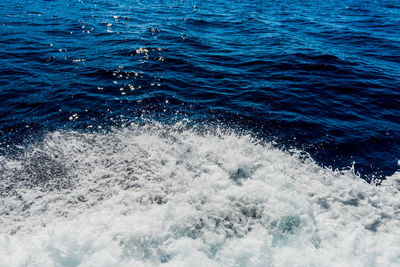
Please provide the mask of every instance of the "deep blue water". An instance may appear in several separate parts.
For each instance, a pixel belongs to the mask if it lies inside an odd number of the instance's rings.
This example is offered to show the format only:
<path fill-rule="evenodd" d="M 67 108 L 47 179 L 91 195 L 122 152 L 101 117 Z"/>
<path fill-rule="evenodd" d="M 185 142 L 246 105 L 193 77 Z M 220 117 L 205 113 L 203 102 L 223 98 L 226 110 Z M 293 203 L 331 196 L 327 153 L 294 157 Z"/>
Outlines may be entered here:
<path fill-rule="evenodd" d="M 167 123 L 188 118 L 193 124 L 215 124 L 248 131 L 285 149 L 296 148 L 307 152 L 322 166 L 347 169 L 355 161 L 355 170 L 367 179 L 389 175 L 397 170 L 400 151 L 400 2 L 393 0 L 367 1 L 190 1 L 68 0 L 6 0 L 0 2 L 0 149 L 2 154 L 11 154 L 15 146 L 34 141 L 43 133 L 59 129 L 74 129 L 92 131 L 127 122 L 151 119 Z"/>

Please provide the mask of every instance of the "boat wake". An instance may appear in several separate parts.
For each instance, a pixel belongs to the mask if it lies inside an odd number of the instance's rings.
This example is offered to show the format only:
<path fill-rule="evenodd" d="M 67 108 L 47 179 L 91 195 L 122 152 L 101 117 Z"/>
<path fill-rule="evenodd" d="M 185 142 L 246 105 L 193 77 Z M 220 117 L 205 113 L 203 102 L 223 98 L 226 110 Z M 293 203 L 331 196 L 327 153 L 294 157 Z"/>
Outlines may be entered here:
<path fill-rule="evenodd" d="M 320 266 L 383 266 L 400 262 L 400 196 L 400 172 L 388 178 L 379 186 L 369 184 L 355 175 L 352 169 L 339 171 L 321 167 L 301 151 L 283 151 L 267 143 L 245 134 L 214 128 L 200 130 L 180 123 L 170 126 L 157 123 L 133 125 L 101 133 L 85 133 L 74 131 L 57 131 L 49 133 L 42 140 L 25 147 L 21 153 L 0 156 L 0 266 L 56 266 L 166 265 L 175 266 L 267 266 L 306 266 L 314 264 Z"/>

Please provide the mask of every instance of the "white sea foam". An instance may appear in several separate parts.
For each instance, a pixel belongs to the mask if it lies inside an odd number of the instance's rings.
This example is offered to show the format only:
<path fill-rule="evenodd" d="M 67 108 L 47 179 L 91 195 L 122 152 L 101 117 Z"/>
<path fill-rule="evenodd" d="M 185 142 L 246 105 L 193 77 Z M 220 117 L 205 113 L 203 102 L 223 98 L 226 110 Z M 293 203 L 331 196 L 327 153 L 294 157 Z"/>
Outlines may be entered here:
<path fill-rule="evenodd" d="M 154 123 L 145 127 L 133 126 L 104 133 L 85 133 L 57 131 L 49 134 L 41 141 L 27 147 L 22 155 L 0 157 L 0 266 L 273 266 L 390 266 L 400 263 L 400 201 L 399 188 L 400 174 L 396 173 L 381 186 L 369 185 L 351 171 L 334 171 L 319 166 L 301 153 L 285 152 L 245 135 L 216 131 L 201 133 L 179 125 L 165 126 Z"/>

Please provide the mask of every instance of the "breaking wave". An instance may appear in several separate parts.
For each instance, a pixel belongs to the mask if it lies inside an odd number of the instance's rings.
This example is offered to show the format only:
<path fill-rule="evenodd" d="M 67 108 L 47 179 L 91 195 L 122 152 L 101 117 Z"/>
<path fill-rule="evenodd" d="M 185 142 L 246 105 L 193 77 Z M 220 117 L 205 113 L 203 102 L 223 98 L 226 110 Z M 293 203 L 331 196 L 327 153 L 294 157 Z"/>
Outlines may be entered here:
<path fill-rule="evenodd" d="M 0 265 L 5 266 L 116 266 L 152 266 L 156 265 L 177 266 L 311 266 L 383 266 L 400 262 L 400 199 L 399 195 L 400 181 L 399 172 L 388 178 L 379 186 L 367 183 L 356 175 L 353 170 L 334 170 L 320 166 L 301 151 L 284 151 L 249 135 L 216 128 L 200 130 L 180 123 L 170 126 L 157 123 L 151 123 L 144 125 L 133 124 L 106 132 L 55 131 L 45 135 L 43 139 L 25 147 L 17 154 L 0 156 Z"/>

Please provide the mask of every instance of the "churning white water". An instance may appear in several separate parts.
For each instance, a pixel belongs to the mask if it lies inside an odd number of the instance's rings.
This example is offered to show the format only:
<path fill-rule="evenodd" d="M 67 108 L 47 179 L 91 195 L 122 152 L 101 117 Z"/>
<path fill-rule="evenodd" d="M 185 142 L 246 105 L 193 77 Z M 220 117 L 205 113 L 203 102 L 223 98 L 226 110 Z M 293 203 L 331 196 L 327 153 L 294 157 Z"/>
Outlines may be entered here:
<path fill-rule="evenodd" d="M 134 125 L 105 133 L 82 133 L 71 131 L 58 131 L 47 134 L 43 140 L 25 148 L 22 154 L 0 157 L 0 266 L 274 266 L 390 266 L 400 263 L 400 174 L 396 173 L 379 186 L 368 184 L 354 174 L 352 170 L 336 171 L 321 167 L 302 153 L 282 151 L 247 135 L 215 130 L 207 133 L 200 133 L 180 125 L 167 126 L 154 123 L 146 126 Z"/>

